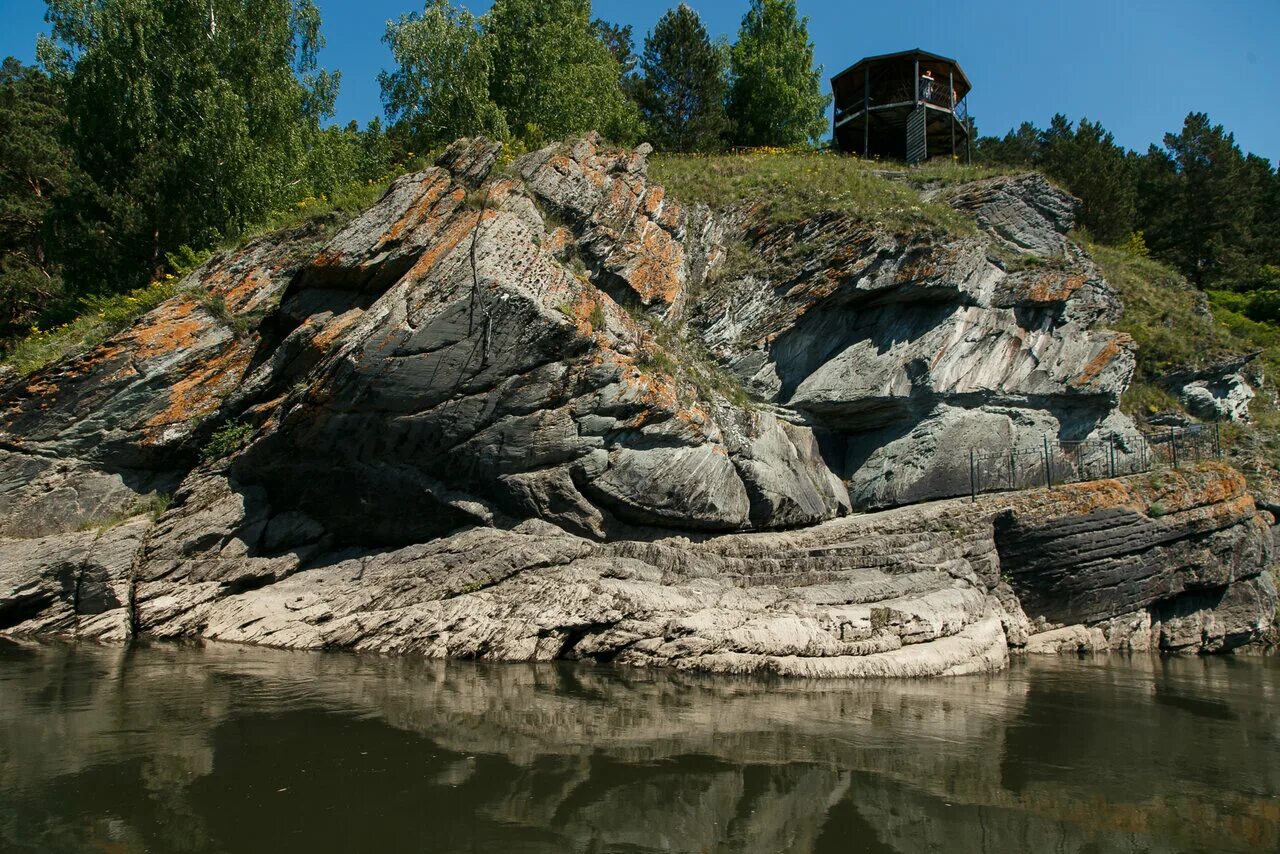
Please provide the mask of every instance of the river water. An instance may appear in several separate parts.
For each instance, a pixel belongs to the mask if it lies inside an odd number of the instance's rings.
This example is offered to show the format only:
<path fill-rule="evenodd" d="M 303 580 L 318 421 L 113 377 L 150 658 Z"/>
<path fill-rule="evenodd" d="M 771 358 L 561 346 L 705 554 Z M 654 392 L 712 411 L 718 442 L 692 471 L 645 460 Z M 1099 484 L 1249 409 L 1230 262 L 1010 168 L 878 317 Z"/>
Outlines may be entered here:
<path fill-rule="evenodd" d="M 941 680 L 849 683 L 752 680 L 564 665 L 485 665 L 222 646 L 112 648 L 0 643 L 0 850 L 54 852 L 551 852 L 1280 851 L 1280 661 L 1271 658 L 1028 660 L 999 675 Z"/>

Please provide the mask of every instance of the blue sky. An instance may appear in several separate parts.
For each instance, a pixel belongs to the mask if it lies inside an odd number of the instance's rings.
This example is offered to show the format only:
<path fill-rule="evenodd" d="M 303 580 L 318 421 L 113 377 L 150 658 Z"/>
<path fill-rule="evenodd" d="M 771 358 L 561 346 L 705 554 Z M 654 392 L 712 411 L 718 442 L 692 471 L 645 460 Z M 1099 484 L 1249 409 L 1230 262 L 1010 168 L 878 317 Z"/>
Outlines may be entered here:
<path fill-rule="evenodd" d="M 964 0 L 873 3 L 856 0 L 799 0 L 800 11 L 811 18 L 811 33 L 828 77 L 863 56 L 917 47 L 959 59 L 975 86 L 970 106 L 983 134 L 1002 133 L 1026 119 L 1043 126 L 1055 112 L 1101 121 L 1127 147 L 1143 149 L 1180 125 L 1188 111 L 1203 111 L 1235 133 L 1241 147 L 1276 161 L 1280 154 L 1280 0 Z M 328 45 L 321 59 L 344 74 L 337 119 L 365 121 L 381 112 L 375 75 L 389 63 L 389 54 L 380 41 L 386 20 L 422 6 L 407 0 L 319 0 Z M 33 60 L 35 35 L 43 28 L 43 0 L 0 0 L 0 54 Z M 594 0 L 595 15 L 634 26 L 639 42 L 673 0 Z M 689 0 L 713 33 L 734 36 L 747 0 Z M 463 3 L 478 14 L 488 9 L 489 0 Z"/>

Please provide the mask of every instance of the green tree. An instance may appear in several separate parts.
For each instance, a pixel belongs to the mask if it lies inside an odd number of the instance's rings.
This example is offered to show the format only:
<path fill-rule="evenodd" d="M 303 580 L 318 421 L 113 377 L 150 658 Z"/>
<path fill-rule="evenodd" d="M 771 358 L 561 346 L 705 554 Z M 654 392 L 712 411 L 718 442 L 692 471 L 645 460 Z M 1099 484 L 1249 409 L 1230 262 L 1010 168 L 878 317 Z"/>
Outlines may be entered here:
<path fill-rule="evenodd" d="M 1166 205 L 1166 213 L 1159 214 L 1155 224 L 1143 226 L 1153 253 L 1175 265 L 1202 289 L 1225 277 L 1240 273 L 1247 265 L 1244 253 L 1251 240 L 1250 230 L 1256 201 L 1249 193 L 1244 157 L 1231 135 L 1220 125 L 1213 125 L 1205 113 L 1191 113 L 1179 134 L 1166 134 L 1164 141 L 1167 163 L 1173 169 L 1154 204 Z"/>
<path fill-rule="evenodd" d="M 310 191 L 306 184 L 309 158 L 315 154 L 320 120 L 331 113 L 338 77 L 317 68 L 316 54 L 321 45 L 319 14 L 312 0 L 203 0 L 47 0 L 51 35 L 37 46 L 41 60 L 65 93 L 72 150 L 89 183 L 70 195 L 58 218 L 68 231 L 66 266 L 67 280 L 81 291 L 123 289 L 146 279 L 161 267 L 166 254 L 185 244 L 197 248 L 263 219 L 267 213 Z"/>
<path fill-rule="evenodd" d="M 464 9 L 455 8 L 448 0 L 429 0 L 423 11 L 388 22 L 383 41 L 389 45 L 397 66 L 393 73 L 381 72 L 378 77 L 387 118 L 407 133 L 413 145 L 421 149 L 451 142 L 458 137 L 481 135 L 504 140 L 509 134 L 501 111 L 489 95 L 493 63 L 489 40 L 479 27 L 479 20 Z"/>
<path fill-rule="evenodd" d="M 383 179 L 391 165 L 390 144 L 379 120 L 375 117 L 363 131 L 353 120 L 344 127 L 331 126 L 319 131 L 312 142 L 312 155 L 308 158 L 307 183 L 313 193 L 333 195 L 354 184 Z"/>
<path fill-rule="evenodd" d="M 37 68 L 26 66 L 9 56 L 0 67 L 0 336 L 12 335 L 20 325 L 27 324 L 61 291 L 60 274 L 49 253 L 46 223 L 54 195 L 64 191 L 72 179 L 71 154 L 59 139 L 65 121 L 60 97 L 50 79 Z"/>
<path fill-rule="evenodd" d="M 739 144 L 754 146 L 790 146 L 818 140 L 827 128 L 825 113 L 832 97 L 822 92 L 822 69 L 813 65 L 814 47 L 808 35 L 808 19 L 798 17 L 795 0 L 753 0 L 742 22 L 738 38 L 731 51 L 732 80 L 729 97 L 729 111 L 736 127 L 736 139 Z"/>
<path fill-rule="evenodd" d="M 591 24 L 598 37 L 618 64 L 620 73 L 620 79 L 625 85 L 634 75 L 638 59 L 634 52 L 634 40 L 632 25 L 619 25 L 600 19 L 594 19 Z"/>
<path fill-rule="evenodd" d="M 1033 167 L 1038 161 L 1040 154 L 1040 131 L 1031 122 L 1023 122 L 1017 130 L 1011 130 L 1004 138 L 992 137 L 981 137 L 976 141 L 977 159 L 984 162 L 1004 165 Z"/>
<path fill-rule="evenodd" d="M 1069 120 L 1060 114 L 1054 116 L 1048 129 L 1041 135 L 1039 164 L 1046 174 L 1064 184 L 1068 190 L 1081 199 L 1080 222 L 1101 242 L 1115 244 L 1124 241 L 1134 231 L 1136 196 L 1135 178 L 1124 149 L 1115 144 L 1113 135 L 1099 123 L 1092 123 L 1083 117 L 1073 129 Z"/>
<path fill-rule="evenodd" d="M 729 124 L 725 108 L 727 85 L 722 54 L 713 43 L 699 16 L 682 2 L 678 7 L 665 13 L 645 41 L 644 52 L 640 62 L 642 77 L 639 89 L 640 109 L 654 143 L 661 149 L 684 152 L 716 150 L 722 147 Z"/>
<path fill-rule="evenodd" d="M 620 142 L 632 142 L 640 131 L 637 110 L 618 85 L 622 69 L 591 23 L 589 0 L 496 0 L 482 24 L 489 38 L 493 64 L 490 86 L 491 97 L 502 110 L 510 131 L 532 145 L 595 129 Z"/>

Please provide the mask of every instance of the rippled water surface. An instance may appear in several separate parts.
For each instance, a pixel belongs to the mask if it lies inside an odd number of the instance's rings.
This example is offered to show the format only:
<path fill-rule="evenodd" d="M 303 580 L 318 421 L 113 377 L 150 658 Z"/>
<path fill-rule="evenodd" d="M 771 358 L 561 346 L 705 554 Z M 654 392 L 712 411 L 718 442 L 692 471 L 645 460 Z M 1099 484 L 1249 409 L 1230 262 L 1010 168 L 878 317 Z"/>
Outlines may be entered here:
<path fill-rule="evenodd" d="M 212 852 L 1083 851 L 1280 851 L 1280 661 L 1272 659 L 1032 661 L 997 676 L 933 681 L 844 683 L 758 681 L 567 666 L 473 665 L 224 647 L 108 649 L 0 643 L 0 851 Z"/>

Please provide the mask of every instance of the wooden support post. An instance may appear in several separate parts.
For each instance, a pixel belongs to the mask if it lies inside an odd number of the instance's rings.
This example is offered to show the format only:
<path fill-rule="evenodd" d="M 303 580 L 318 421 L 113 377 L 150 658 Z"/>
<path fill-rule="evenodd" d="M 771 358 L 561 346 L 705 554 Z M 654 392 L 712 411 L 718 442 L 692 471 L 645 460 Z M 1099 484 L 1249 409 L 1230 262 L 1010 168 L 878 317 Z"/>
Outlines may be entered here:
<path fill-rule="evenodd" d="M 955 105 L 954 72 L 952 69 L 948 74 L 950 113 L 949 120 L 949 125 L 951 137 L 951 151 L 953 162 L 956 160 L 957 156 L 955 132 Z"/>
<path fill-rule="evenodd" d="M 917 58 L 914 63 L 914 104 L 919 107 L 920 99 L 920 74 L 919 61 Z"/>
<path fill-rule="evenodd" d="M 1048 488 L 1052 488 L 1053 484 L 1051 466 L 1051 460 L 1048 440 L 1047 435 L 1043 435 L 1043 447 L 1044 461 L 1046 484 Z"/>

